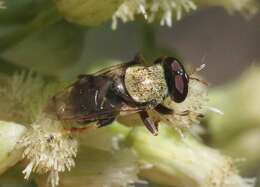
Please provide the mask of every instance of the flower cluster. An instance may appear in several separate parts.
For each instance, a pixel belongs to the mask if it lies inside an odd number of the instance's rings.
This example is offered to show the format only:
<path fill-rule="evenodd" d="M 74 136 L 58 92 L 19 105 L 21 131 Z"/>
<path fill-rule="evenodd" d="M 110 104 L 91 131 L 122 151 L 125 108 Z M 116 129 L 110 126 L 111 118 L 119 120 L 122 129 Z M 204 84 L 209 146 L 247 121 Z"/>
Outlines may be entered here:
<path fill-rule="evenodd" d="M 36 74 L 32 72 L 26 73 L 25 71 L 20 73 L 16 73 L 12 76 L 8 77 L 0 75 L 0 81 L 1 85 L 0 90 L 0 102 L 3 107 L 0 108 L 0 114 L 1 120 L 12 121 L 23 124 L 30 124 L 35 121 L 38 117 L 42 110 L 49 98 L 53 93 L 56 88 L 54 84 L 50 83 L 46 84 L 43 78 Z"/>
<path fill-rule="evenodd" d="M 99 149 L 92 149 L 88 147 L 81 146 L 81 150 L 79 155 L 77 158 L 77 167 L 70 173 L 66 173 L 62 181 L 62 185 L 70 187 L 70 186 L 85 187 L 115 187 L 113 186 L 127 187 L 131 186 L 137 183 L 145 183 L 145 181 L 139 179 L 138 175 L 140 171 L 138 161 L 138 159 L 131 149 L 123 149 L 110 153 L 112 152 L 103 151 Z"/>
<path fill-rule="evenodd" d="M 235 166 L 235 162 L 229 157 L 223 155 L 219 152 L 200 143 L 195 139 L 193 135 L 187 134 L 184 138 L 180 138 L 178 134 L 172 130 L 170 126 L 160 126 L 160 134 L 155 138 L 151 138 L 151 135 L 144 129 L 138 126 L 135 131 L 130 134 L 129 140 L 132 146 L 137 153 L 139 157 L 143 158 L 148 167 L 141 175 L 145 177 L 148 181 L 152 180 L 156 181 L 156 174 L 152 173 L 156 171 L 161 175 L 167 176 L 164 181 L 164 184 L 168 184 L 172 186 L 177 186 L 188 187 L 192 186 L 203 187 L 254 187 L 254 179 L 244 178 L 240 177 Z M 168 160 L 172 160 L 169 163 Z"/>
<path fill-rule="evenodd" d="M 174 114 L 166 115 L 158 115 L 155 111 L 151 114 L 166 124 L 170 125 L 170 126 L 176 128 L 174 129 L 182 135 L 182 129 L 186 129 L 192 127 L 196 128 L 195 129 L 200 126 L 195 126 L 193 125 L 197 125 L 201 122 L 200 121 L 199 119 L 205 115 L 208 110 L 208 103 L 207 86 L 199 80 L 193 80 L 191 79 L 189 83 L 189 90 L 188 95 L 185 100 L 181 103 L 177 103 L 173 102 L 170 98 L 166 98 L 165 102 L 164 100 L 164 105 L 174 110 Z"/>
<path fill-rule="evenodd" d="M 259 9 L 258 2 L 254 0 L 228 0 L 224 1 L 212 1 L 208 2 L 207 1 L 208 5 L 215 6 L 223 6 L 227 11 L 231 13 L 236 12 L 240 12 L 244 17 L 249 18 L 250 18 L 257 14 Z"/>
<path fill-rule="evenodd" d="M 139 14 L 143 15 L 145 19 L 149 22 L 153 22 L 156 18 L 159 13 L 161 16 L 160 20 L 160 24 L 163 25 L 172 26 L 172 18 L 175 14 L 176 19 L 179 20 L 181 19 L 184 12 L 189 12 L 196 9 L 196 6 L 192 0 L 128 0 L 123 3 L 113 15 L 112 18 L 112 28 L 115 29 L 117 28 L 118 19 L 120 19 L 124 22 L 133 21 L 136 15 Z"/>
<path fill-rule="evenodd" d="M 32 129 L 28 131 L 26 135 L 19 141 L 19 147 L 25 148 L 23 155 L 23 158 L 29 159 L 29 163 L 23 172 L 25 175 L 25 179 L 28 179 L 31 173 L 34 172 L 41 174 L 49 173 L 48 182 L 52 187 L 59 185 L 59 177 L 58 173 L 66 170 L 72 170 L 70 169 L 76 165 L 74 159 L 76 156 L 78 148 L 78 141 L 74 138 L 63 129 L 61 123 L 53 120 L 45 116 L 41 116 L 36 122 L 32 124 Z"/>

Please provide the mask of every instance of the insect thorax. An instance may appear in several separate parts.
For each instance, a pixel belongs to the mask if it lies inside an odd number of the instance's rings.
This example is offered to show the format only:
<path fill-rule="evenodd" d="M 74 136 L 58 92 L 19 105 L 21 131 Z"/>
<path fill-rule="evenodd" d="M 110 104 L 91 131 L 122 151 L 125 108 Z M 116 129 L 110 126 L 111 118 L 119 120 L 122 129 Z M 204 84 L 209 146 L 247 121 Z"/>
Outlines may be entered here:
<path fill-rule="evenodd" d="M 164 71 L 162 66 L 158 64 L 158 65 L 151 66 L 147 67 L 141 66 L 135 66 L 127 68 L 125 75 L 125 86 L 129 94 L 136 102 L 143 103 L 152 101 L 156 101 L 157 103 L 161 103 L 164 98 L 167 94 L 168 90 L 166 82 L 164 75 Z"/>

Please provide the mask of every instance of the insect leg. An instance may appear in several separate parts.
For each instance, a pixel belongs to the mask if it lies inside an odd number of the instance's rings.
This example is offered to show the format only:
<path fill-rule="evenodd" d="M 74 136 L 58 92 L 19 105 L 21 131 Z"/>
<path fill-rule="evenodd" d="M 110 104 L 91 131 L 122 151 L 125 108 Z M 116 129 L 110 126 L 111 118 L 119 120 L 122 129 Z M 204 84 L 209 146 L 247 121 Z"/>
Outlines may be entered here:
<path fill-rule="evenodd" d="M 199 113 L 188 110 L 187 110 L 180 112 L 175 112 L 171 109 L 164 106 L 160 104 L 154 108 L 154 110 L 163 115 L 171 115 L 186 116 L 191 115 L 201 118 L 205 117 L 204 116 L 204 115 Z"/>
<path fill-rule="evenodd" d="M 175 113 L 174 114 L 174 115 L 185 116 L 186 116 L 190 115 L 195 116 L 199 118 L 203 118 L 205 116 L 203 114 L 189 110 L 186 110 L 181 112 Z"/>
<path fill-rule="evenodd" d="M 166 115 L 170 115 L 174 113 L 175 112 L 171 109 L 161 104 L 157 105 L 154 109 L 161 114 Z"/>
<path fill-rule="evenodd" d="M 89 126 L 78 128 L 74 127 L 70 128 L 64 128 L 65 131 L 69 133 L 80 133 L 96 129 L 98 127 L 94 125 L 89 125 Z"/>
<path fill-rule="evenodd" d="M 106 126 L 110 124 L 114 121 L 116 117 L 110 117 L 112 118 L 103 119 L 99 120 L 97 124 L 97 125 L 99 128 L 102 127 Z"/>
<path fill-rule="evenodd" d="M 139 112 L 139 114 L 142 120 L 146 127 L 152 134 L 156 136 L 157 134 L 158 136 L 158 127 L 156 123 L 150 118 L 147 112 L 148 111 L 143 111 Z"/>

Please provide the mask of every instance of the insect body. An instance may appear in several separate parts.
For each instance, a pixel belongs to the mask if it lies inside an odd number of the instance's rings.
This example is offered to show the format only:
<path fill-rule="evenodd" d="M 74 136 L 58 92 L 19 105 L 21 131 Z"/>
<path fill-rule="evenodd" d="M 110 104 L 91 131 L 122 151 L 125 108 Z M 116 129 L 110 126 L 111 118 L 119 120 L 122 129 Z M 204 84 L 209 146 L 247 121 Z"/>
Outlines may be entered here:
<path fill-rule="evenodd" d="M 172 109 L 166 107 L 162 104 L 165 98 L 170 97 L 173 101 L 178 102 L 184 101 L 188 93 L 188 89 L 189 77 L 181 63 L 177 59 L 170 57 L 157 59 L 152 66 L 144 66 L 139 58 L 135 58 L 133 61 L 114 67 L 89 75 L 81 75 L 75 83 L 65 91 L 53 97 L 52 102 L 52 107 L 60 120 L 71 120 L 86 125 L 92 122 L 96 123 L 98 127 L 102 127 L 111 124 L 118 116 L 133 113 L 138 113 L 148 130 L 155 135 L 157 134 L 157 124 L 149 117 L 148 110 L 154 110 L 163 115 L 173 113 Z"/>

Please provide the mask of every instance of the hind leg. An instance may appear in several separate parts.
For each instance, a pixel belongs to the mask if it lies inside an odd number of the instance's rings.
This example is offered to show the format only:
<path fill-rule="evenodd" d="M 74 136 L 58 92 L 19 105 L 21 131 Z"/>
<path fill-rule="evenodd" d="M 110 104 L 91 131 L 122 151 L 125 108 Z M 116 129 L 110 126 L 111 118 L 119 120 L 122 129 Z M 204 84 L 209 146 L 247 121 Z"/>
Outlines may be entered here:
<path fill-rule="evenodd" d="M 74 127 L 66 129 L 64 130 L 67 131 L 70 133 L 80 133 L 96 129 L 96 128 L 100 128 L 108 125 L 112 123 L 115 119 L 115 117 L 106 119 L 98 120 L 96 125 L 94 124 L 85 126 L 85 127 L 78 128 Z"/>
<path fill-rule="evenodd" d="M 114 121 L 116 117 L 110 117 L 110 118 L 99 120 L 98 119 L 97 126 L 99 128 L 109 125 Z"/>
<path fill-rule="evenodd" d="M 78 128 L 74 127 L 67 129 L 66 127 L 65 131 L 67 131 L 71 133 L 80 133 L 96 129 L 97 127 L 94 125 L 89 125 L 89 126 Z"/>

